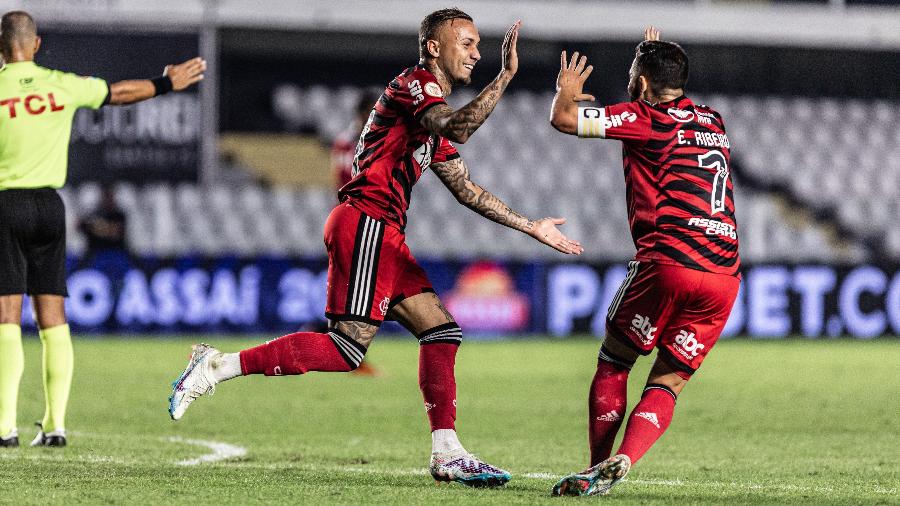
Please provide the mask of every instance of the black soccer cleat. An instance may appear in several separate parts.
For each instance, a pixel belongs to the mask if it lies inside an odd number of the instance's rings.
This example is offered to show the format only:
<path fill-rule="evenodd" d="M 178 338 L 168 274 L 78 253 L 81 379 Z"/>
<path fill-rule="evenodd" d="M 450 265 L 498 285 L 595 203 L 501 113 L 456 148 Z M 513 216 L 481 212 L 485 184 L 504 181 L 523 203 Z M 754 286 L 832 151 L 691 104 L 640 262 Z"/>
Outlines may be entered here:
<path fill-rule="evenodd" d="M 0 437 L 0 447 L 4 447 L 9 448 L 19 447 L 19 439 L 16 431 L 14 430 L 5 437 Z"/>
<path fill-rule="evenodd" d="M 65 447 L 67 444 L 65 430 L 56 430 L 46 434 L 43 430 L 42 424 L 39 422 L 35 425 L 39 427 L 39 431 L 34 439 L 30 444 L 31 447 L 38 447 L 42 446 L 47 447 Z"/>

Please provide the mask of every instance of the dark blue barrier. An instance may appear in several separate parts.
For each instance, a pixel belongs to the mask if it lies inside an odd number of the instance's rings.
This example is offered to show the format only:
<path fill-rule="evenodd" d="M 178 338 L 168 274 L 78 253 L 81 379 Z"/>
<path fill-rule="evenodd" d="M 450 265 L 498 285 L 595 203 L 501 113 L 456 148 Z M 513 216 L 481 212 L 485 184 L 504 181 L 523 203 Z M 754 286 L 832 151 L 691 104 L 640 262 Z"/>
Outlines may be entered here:
<path fill-rule="evenodd" d="M 69 267 L 67 311 L 72 327 L 83 332 L 255 332 L 276 334 L 323 322 L 327 265 L 324 259 L 257 258 L 253 259 L 223 258 L 134 259 L 121 254 L 102 254 L 85 263 L 71 258 Z M 603 335 L 606 310 L 626 273 L 624 264 L 536 263 L 479 261 L 422 261 L 438 293 L 469 336 L 512 335 L 547 333 L 563 336 L 575 333 Z M 900 334 L 900 270 L 896 266 L 756 265 L 745 267 L 740 294 L 725 332 L 726 336 L 741 335 L 775 338 L 791 335 L 869 337 Z M 25 325 L 33 325 L 29 311 L 25 311 Z"/>

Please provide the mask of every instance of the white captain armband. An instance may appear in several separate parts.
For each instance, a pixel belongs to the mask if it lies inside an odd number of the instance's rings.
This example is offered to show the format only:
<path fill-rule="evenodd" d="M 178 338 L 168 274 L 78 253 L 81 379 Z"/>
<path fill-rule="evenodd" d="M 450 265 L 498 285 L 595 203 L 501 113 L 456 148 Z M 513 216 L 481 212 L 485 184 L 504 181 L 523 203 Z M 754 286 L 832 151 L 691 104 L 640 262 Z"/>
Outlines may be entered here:
<path fill-rule="evenodd" d="M 577 133 L 578 137 L 587 138 L 601 138 L 605 137 L 605 126 L 606 112 L 604 107 L 578 107 L 578 112 Z"/>

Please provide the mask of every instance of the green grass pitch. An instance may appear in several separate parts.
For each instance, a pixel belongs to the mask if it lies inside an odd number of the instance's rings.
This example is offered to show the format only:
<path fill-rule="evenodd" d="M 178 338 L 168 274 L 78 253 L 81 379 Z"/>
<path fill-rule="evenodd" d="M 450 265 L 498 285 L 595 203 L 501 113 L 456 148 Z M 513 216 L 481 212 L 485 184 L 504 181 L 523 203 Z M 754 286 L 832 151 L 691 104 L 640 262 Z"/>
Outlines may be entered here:
<path fill-rule="evenodd" d="M 516 504 L 605 501 L 615 504 L 900 504 L 900 340 L 729 340 L 720 342 L 682 394 L 670 429 L 611 496 L 580 499 L 548 497 L 557 476 L 583 468 L 587 461 L 586 395 L 598 347 L 596 339 L 465 342 L 458 356 L 459 433 L 468 450 L 512 472 L 513 480 L 504 489 L 476 490 L 453 484 L 436 485 L 426 472 L 431 440 L 416 378 L 417 346 L 412 339 L 376 339 L 368 359 L 385 373 L 377 378 L 318 373 L 297 377 L 249 377 L 220 385 L 215 396 L 198 400 L 179 423 L 170 421 L 166 412 L 169 385 L 186 363 L 190 339 L 97 338 L 76 340 L 76 371 L 68 418 L 70 446 L 64 449 L 37 449 L 26 447 L 34 432 L 27 426 L 43 414 L 39 342 L 29 337 L 26 344 L 26 373 L 20 393 L 19 422 L 24 448 L 0 450 L 0 504 L 244 504 L 248 503 L 385 504 L 425 503 Z M 629 409 L 639 395 L 650 361 L 644 358 L 631 374 Z M 209 337 L 206 341 L 232 352 L 262 341 Z M 244 448 L 246 454 L 221 461 L 204 461 L 220 452 Z"/>

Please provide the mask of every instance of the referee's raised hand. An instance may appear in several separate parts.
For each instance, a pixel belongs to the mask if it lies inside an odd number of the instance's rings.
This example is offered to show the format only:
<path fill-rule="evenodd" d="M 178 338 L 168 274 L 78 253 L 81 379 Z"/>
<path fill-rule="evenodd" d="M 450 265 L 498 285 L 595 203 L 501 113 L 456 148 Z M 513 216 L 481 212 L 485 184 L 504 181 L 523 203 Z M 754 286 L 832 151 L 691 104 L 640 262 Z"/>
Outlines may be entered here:
<path fill-rule="evenodd" d="M 180 91 L 204 79 L 204 73 L 207 67 L 206 61 L 200 57 L 196 57 L 179 64 L 171 65 L 167 65 L 164 70 L 163 75 L 168 76 L 172 83 L 172 91 Z"/>

